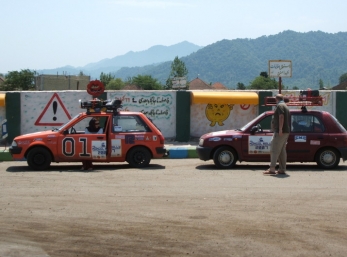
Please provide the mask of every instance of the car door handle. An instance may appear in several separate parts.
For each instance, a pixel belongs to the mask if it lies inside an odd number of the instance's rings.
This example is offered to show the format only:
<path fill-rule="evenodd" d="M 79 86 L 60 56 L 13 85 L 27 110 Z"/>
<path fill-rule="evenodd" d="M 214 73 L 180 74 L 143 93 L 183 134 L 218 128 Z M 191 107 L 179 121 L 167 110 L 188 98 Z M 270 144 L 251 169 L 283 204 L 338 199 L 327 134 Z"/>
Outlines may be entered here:
<path fill-rule="evenodd" d="M 97 137 L 97 139 L 103 139 L 105 137 Z"/>

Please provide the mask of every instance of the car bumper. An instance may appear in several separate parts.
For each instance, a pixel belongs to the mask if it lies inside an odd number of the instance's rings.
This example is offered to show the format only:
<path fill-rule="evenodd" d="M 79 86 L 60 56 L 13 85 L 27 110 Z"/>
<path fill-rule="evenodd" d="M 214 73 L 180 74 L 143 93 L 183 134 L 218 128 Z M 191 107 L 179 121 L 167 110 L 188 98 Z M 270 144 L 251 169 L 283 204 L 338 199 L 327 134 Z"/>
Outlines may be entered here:
<path fill-rule="evenodd" d="M 211 147 L 207 147 L 197 146 L 196 149 L 197 154 L 200 160 L 202 160 L 206 161 L 212 159 L 210 158 L 212 149 Z"/>
<path fill-rule="evenodd" d="M 345 148 L 338 148 L 338 150 L 339 150 L 341 154 L 341 159 L 342 157 L 343 161 L 347 160 L 347 147 L 343 147 Z"/>
<path fill-rule="evenodd" d="M 21 154 L 22 150 L 22 147 L 12 146 L 9 148 L 9 153 L 12 155 L 17 154 Z"/>
<path fill-rule="evenodd" d="M 162 147 L 157 147 L 156 149 L 156 153 L 159 155 L 167 156 L 168 154 L 166 148 Z"/>

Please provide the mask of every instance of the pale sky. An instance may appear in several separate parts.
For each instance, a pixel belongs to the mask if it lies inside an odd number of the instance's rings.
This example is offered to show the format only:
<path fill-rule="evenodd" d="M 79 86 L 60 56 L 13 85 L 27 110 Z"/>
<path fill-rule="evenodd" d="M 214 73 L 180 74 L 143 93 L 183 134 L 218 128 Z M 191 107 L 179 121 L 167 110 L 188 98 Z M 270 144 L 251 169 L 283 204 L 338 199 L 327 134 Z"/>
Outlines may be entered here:
<path fill-rule="evenodd" d="M 84 66 L 91 63 L 125 54 L 130 51 L 143 51 L 155 45 L 171 46 L 186 40 L 200 46 L 206 46 L 224 39 L 248 38 L 253 39 L 263 36 L 275 35 L 286 30 L 292 30 L 298 32 L 321 31 L 329 33 L 347 32 L 347 0 L 341 0 L 226 0 L 0 0 L 0 73 L 6 73 L 10 71 L 49 69 L 70 65 L 76 67 Z"/>

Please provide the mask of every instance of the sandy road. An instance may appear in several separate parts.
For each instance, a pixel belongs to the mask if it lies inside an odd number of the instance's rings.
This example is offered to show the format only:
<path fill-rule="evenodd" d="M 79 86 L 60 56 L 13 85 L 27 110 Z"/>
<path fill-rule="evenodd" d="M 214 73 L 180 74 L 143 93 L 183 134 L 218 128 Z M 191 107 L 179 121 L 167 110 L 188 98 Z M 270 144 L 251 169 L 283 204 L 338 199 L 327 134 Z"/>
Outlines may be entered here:
<path fill-rule="evenodd" d="M 133 169 L 125 164 L 99 164 L 94 172 L 79 172 L 79 164 L 54 164 L 48 172 L 31 172 L 24 162 L 0 162 L 0 256 L 20 257 L 71 256 L 335 256 L 347 256 L 347 164 L 342 163 L 335 171 L 324 171 L 317 169 L 316 165 L 289 164 L 288 176 L 271 177 L 262 175 L 261 171 L 268 167 L 264 164 L 240 164 L 233 170 L 217 170 L 211 162 L 203 162 L 196 159 L 172 160 L 153 160 L 147 169 Z"/>

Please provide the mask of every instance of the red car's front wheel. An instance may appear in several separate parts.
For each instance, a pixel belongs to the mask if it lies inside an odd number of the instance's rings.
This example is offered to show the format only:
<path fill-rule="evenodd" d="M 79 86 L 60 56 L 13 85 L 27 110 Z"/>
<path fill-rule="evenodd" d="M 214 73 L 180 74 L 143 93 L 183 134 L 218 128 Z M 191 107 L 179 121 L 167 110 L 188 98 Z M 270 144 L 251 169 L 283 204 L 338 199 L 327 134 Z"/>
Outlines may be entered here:
<path fill-rule="evenodd" d="M 221 146 L 223 147 L 219 147 L 215 152 L 213 158 L 215 165 L 219 168 L 224 168 L 222 169 L 230 168 L 234 167 L 236 163 L 237 159 L 237 155 L 234 149 L 231 148 L 226 146 Z"/>

